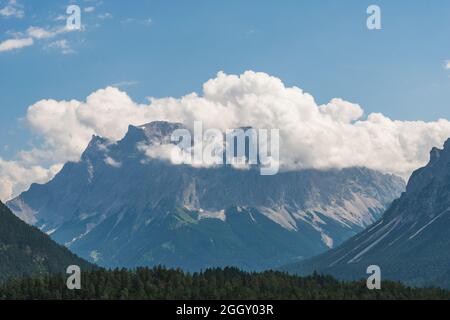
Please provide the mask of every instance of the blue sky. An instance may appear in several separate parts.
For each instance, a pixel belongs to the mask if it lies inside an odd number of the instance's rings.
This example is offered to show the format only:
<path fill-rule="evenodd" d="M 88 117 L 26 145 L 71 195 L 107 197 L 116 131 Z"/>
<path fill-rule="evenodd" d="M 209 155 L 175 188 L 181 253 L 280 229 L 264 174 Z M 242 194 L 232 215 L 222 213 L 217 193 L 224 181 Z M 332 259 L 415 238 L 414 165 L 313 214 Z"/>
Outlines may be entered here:
<path fill-rule="evenodd" d="M 11 5 L 23 14 L 0 15 L 0 43 L 14 37 L 23 37 L 30 26 L 51 30 L 64 26 L 65 21 L 56 18 L 64 14 L 68 3 L 78 4 L 82 9 L 82 23 L 85 31 L 57 35 L 48 39 L 35 39 L 33 45 L 19 49 L 0 52 L 0 157 L 11 160 L 18 150 L 26 149 L 33 142 L 32 134 L 21 121 L 30 105 L 43 98 L 82 100 L 93 91 L 117 83 L 137 102 L 144 102 L 146 97 L 180 96 L 193 91 L 200 92 L 202 84 L 220 71 L 239 74 L 246 70 L 262 71 L 280 78 L 288 86 L 297 86 L 311 93 L 319 103 L 325 103 L 335 96 L 360 104 L 366 113 L 380 112 L 394 119 L 427 121 L 450 117 L 450 71 L 444 67 L 450 56 L 450 42 L 447 37 L 450 27 L 450 3 L 442 1 L 304 1 L 294 0 L 272 1 L 238 0 L 216 1 L 153 1 L 135 0 L 128 2 L 114 0 L 94 1 L 62 1 L 0 0 L 0 9 Z M 374 2 L 382 9 L 382 30 L 368 30 L 366 26 L 366 7 Z M 94 11 L 84 12 L 87 7 L 94 7 Z"/>

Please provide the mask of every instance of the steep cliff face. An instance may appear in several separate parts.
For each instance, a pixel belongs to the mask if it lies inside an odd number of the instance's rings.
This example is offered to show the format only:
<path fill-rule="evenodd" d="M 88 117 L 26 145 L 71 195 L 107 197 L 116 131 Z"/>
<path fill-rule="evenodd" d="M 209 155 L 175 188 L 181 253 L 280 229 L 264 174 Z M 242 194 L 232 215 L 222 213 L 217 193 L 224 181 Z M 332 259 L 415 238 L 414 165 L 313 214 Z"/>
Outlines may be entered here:
<path fill-rule="evenodd" d="M 273 176 L 262 176 L 257 168 L 238 170 L 228 166 L 209 168 L 197 168 L 186 165 L 174 165 L 164 160 L 148 157 L 141 146 L 157 146 L 169 143 L 171 133 L 183 125 L 164 122 L 155 122 L 139 127 L 130 126 L 127 135 L 119 142 L 111 142 L 99 137 L 94 137 L 78 163 L 67 163 L 59 174 L 46 185 L 34 185 L 26 192 L 7 204 L 21 218 L 48 233 L 57 241 L 84 257 L 107 266 L 129 266 L 163 264 L 195 270 L 209 266 L 233 265 L 247 269 L 264 269 L 320 253 L 341 243 L 375 221 L 385 209 L 405 188 L 401 178 L 362 168 L 323 171 L 309 170 L 294 172 L 281 172 Z"/>
<path fill-rule="evenodd" d="M 445 143 L 443 151 L 435 148 L 431 151 L 429 164 L 415 171 L 410 178 L 405 192 L 398 200 L 394 201 L 391 207 L 383 216 L 381 220 L 358 235 L 350 239 L 341 246 L 322 255 L 303 262 L 286 267 L 287 270 L 300 273 L 308 273 L 314 270 L 332 274 L 344 278 L 359 278 L 365 276 L 365 271 L 368 265 L 375 264 L 380 266 L 385 277 L 391 279 L 402 280 L 415 285 L 434 285 L 446 287 L 450 287 L 450 139 Z"/>

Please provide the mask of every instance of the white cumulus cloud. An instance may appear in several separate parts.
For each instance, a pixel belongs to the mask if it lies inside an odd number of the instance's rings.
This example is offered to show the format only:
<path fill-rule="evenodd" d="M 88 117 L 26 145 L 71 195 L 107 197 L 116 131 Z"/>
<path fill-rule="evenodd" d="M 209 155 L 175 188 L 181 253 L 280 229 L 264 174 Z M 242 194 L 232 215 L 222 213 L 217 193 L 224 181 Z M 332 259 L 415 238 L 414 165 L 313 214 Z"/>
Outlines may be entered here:
<path fill-rule="evenodd" d="M 0 200 L 7 200 L 25 190 L 33 183 L 45 183 L 50 179 L 61 169 L 62 165 L 53 165 L 49 168 L 45 168 L 37 165 L 29 166 L 25 166 L 21 163 L 16 161 L 6 161 L 0 158 Z"/>
<path fill-rule="evenodd" d="M 202 121 L 204 129 L 215 128 L 222 130 L 247 126 L 266 129 L 280 129 L 280 170 L 296 170 L 310 168 L 323 169 L 362 166 L 407 178 L 413 170 L 428 162 L 429 150 L 434 146 L 441 147 L 450 134 L 450 121 L 443 119 L 430 122 L 393 120 L 377 112 L 365 116 L 360 105 L 336 98 L 323 105 L 318 105 L 312 95 L 297 87 L 286 87 L 281 80 L 264 73 L 248 71 L 240 75 L 228 75 L 222 72 L 204 84 L 202 94 L 192 93 L 181 97 L 151 98 L 149 104 L 137 104 L 125 92 L 113 87 L 98 90 L 87 97 L 85 101 L 58 101 L 51 99 L 38 101 L 28 108 L 26 121 L 35 134 L 43 138 L 43 145 L 31 150 L 24 151 L 19 154 L 20 162 L 27 166 L 38 166 L 43 163 L 57 164 L 69 161 L 77 161 L 94 133 L 114 141 L 123 138 L 129 124 L 138 125 L 157 120 L 164 120 L 183 123 L 189 127 L 197 120 Z M 2 190 L 8 190 L 12 196 L 26 187 L 23 183 L 15 183 L 11 177 Z M 150 149 L 152 157 L 159 156 L 154 152 L 170 153 L 168 148 Z"/>

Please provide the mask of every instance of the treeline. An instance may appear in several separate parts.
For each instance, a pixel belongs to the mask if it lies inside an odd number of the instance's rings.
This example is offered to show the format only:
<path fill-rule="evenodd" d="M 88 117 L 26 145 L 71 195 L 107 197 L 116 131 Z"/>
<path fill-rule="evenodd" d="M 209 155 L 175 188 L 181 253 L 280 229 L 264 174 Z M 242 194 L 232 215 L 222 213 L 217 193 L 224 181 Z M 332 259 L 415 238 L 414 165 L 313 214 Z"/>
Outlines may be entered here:
<path fill-rule="evenodd" d="M 80 290 L 68 290 L 66 286 L 66 275 L 44 275 L 32 278 L 14 279 L 7 282 L 0 286 L 0 299 L 125 299 L 236 299 L 240 300 L 255 299 L 407 299 L 450 299 L 450 291 L 434 288 L 413 289 L 396 282 L 383 281 L 381 290 L 372 291 L 367 289 L 365 282 L 341 282 L 329 276 L 314 274 L 308 277 L 301 277 L 289 275 L 285 273 L 270 271 L 259 273 L 247 273 L 234 268 L 212 269 L 199 273 L 188 274 L 180 270 L 172 270 L 161 267 L 150 268 L 139 268 L 135 270 L 118 269 L 114 270 L 106 270 L 102 269 L 82 273 Z"/>

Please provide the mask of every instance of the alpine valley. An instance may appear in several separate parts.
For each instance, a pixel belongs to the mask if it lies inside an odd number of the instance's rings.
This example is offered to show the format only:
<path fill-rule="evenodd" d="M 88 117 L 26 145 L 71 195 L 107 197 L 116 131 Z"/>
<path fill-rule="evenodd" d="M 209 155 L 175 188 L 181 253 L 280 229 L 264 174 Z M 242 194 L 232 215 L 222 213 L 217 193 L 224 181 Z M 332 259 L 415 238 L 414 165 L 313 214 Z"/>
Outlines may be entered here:
<path fill-rule="evenodd" d="M 282 268 L 294 273 L 305 274 L 317 271 L 333 275 L 343 279 L 359 279 L 365 277 L 366 268 L 370 265 L 378 265 L 381 269 L 383 279 L 399 280 L 409 285 L 424 286 L 438 286 L 450 289 L 450 138 L 444 145 L 444 149 L 433 148 L 430 155 L 430 161 L 426 166 L 415 171 L 410 178 L 406 190 L 399 199 L 395 200 L 380 220 L 357 236 L 353 237 L 340 246 L 328 252 L 308 260 Z"/>
<path fill-rule="evenodd" d="M 324 170 L 283 171 L 273 176 L 261 176 L 258 168 L 236 169 L 228 165 L 212 168 L 201 168 L 185 165 L 174 165 L 168 161 L 149 157 L 143 150 L 143 146 L 155 146 L 170 143 L 171 133 L 183 125 L 166 122 L 153 122 L 142 126 L 130 126 L 124 139 L 114 142 L 95 135 L 78 162 L 68 162 L 53 180 L 43 185 L 34 184 L 25 192 L 6 204 L 18 217 L 47 233 L 56 241 L 87 260 L 108 267 L 129 267 L 162 265 L 181 268 L 188 271 L 213 267 L 234 266 L 247 270 L 263 270 L 295 262 L 321 253 L 342 243 L 378 220 L 385 210 L 404 190 L 405 185 L 401 178 L 363 168 Z M 399 200 L 378 226 L 385 223 L 403 200 Z M 401 227 L 402 223 L 393 220 L 386 228 Z M 415 181 L 429 177 L 428 172 L 420 178 L 416 172 Z M 412 232 L 424 225 L 417 222 Z M 418 233 L 417 238 L 425 235 Z"/>

